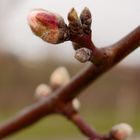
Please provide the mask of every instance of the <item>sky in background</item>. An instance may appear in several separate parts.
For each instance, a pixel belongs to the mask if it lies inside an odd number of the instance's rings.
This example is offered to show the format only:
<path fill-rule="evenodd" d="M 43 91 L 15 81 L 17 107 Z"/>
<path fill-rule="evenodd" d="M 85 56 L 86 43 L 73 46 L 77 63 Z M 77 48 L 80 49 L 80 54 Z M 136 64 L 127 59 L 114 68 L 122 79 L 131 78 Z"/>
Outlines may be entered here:
<path fill-rule="evenodd" d="M 100 47 L 108 45 L 113 43 L 128 33 L 140 24 L 140 0 L 40 0 L 34 1 L 36 0 L 30 0 L 18 1 L 14 0 L 12 4 L 10 0 L 6 0 L 1 3 L 0 1 L 3 13 L 6 10 L 5 14 L 1 14 L 3 17 L 3 23 L 0 28 L 1 28 L 2 32 L 1 31 L 3 42 L 7 43 L 8 48 L 5 50 L 11 51 L 16 54 L 22 58 L 31 59 L 39 59 L 39 57 L 48 56 L 54 56 L 58 58 L 74 60 L 73 55 L 74 52 L 69 41 L 59 45 L 52 45 L 44 42 L 37 37 L 33 35 L 27 23 L 27 16 L 31 9 L 39 8 L 43 8 L 48 10 L 54 12 L 58 13 L 63 16 L 67 24 L 67 14 L 72 7 L 75 7 L 79 14 L 86 5 L 90 9 L 93 17 L 92 29 L 93 31 L 93 40 L 96 45 Z M 128 64 L 140 65 L 140 48 L 139 48 L 123 61 L 123 63 Z M 6 6 L 11 3 L 13 7 L 8 12 Z"/>

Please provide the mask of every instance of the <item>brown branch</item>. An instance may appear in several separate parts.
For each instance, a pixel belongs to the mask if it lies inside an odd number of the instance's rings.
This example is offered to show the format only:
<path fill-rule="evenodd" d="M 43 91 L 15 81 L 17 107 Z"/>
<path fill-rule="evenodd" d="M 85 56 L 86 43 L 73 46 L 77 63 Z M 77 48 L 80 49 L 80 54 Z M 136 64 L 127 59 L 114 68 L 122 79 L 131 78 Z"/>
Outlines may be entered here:
<path fill-rule="evenodd" d="M 78 127 L 81 132 L 91 140 L 95 140 L 96 139 L 101 140 L 103 137 L 97 134 L 97 132 L 94 132 L 96 131 L 92 129 L 81 117 L 78 113 L 74 113 L 71 115 L 67 115 L 68 119 L 71 121 Z"/>
<path fill-rule="evenodd" d="M 136 29 L 121 40 L 115 44 L 105 48 L 99 50 L 103 53 L 99 53 L 103 55 L 98 63 L 98 65 L 91 64 L 89 67 L 84 70 L 79 74 L 78 74 L 72 79 L 70 83 L 57 90 L 54 94 L 51 94 L 49 98 L 42 100 L 41 100 L 37 103 L 36 103 L 25 109 L 14 118 L 9 121 L 6 123 L 0 126 L 0 138 L 3 138 L 20 130 L 34 123 L 43 117 L 51 113 L 53 113 L 53 108 L 57 107 L 61 102 L 65 102 L 70 101 L 75 97 L 80 94 L 82 90 L 86 88 L 89 84 L 95 80 L 104 73 L 130 53 L 140 45 L 140 26 L 136 28 Z"/>
<path fill-rule="evenodd" d="M 50 112 L 52 113 L 53 104 L 49 102 L 51 101 L 50 99 L 46 99 L 46 101 L 42 100 L 40 101 L 42 102 L 38 102 L 32 105 L 27 107 L 20 112 L 14 117 L 5 123 L 0 126 L 0 138 L 3 138 L 20 130 L 34 123 L 43 117 L 43 116 L 51 114 L 50 113 Z"/>
<path fill-rule="evenodd" d="M 101 140 L 107 140 L 103 138 L 105 138 L 105 137 L 98 134 L 95 130 L 91 128 L 91 126 L 86 123 L 80 115 L 77 110 L 76 111 L 72 103 L 70 102 L 67 103 L 69 104 L 62 104 L 55 112 L 60 114 L 67 118 L 70 121 L 74 124 L 75 124 L 78 129 L 79 129 L 81 133 L 85 135 L 85 136 L 89 138 L 89 140 L 96 140 L 94 139 Z"/>
<path fill-rule="evenodd" d="M 83 134 L 91 139 L 99 138 L 101 137 L 97 137 L 97 134 L 93 132 L 95 131 L 88 125 L 86 125 L 88 124 L 84 122 L 84 121 L 79 114 L 75 114 L 70 117 L 72 118 L 68 118 L 77 126 L 78 126 L 78 127 Z"/>
<path fill-rule="evenodd" d="M 125 37 L 121 39 L 121 40 L 110 46 L 113 53 L 113 58 L 114 56 L 112 64 L 115 64 L 119 62 L 120 61 L 130 53 L 134 50 L 140 46 L 140 25 Z"/>
<path fill-rule="evenodd" d="M 72 79 L 70 83 L 64 87 L 59 90 L 57 94 L 60 95 L 57 97 L 62 99 L 60 100 L 70 100 L 77 96 L 77 95 L 81 93 L 79 92 L 86 88 L 89 84 L 95 80 L 104 73 L 120 61 L 130 53 L 134 50 L 140 46 L 140 26 L 139 26 L 118 42 L 110 46 L 105 48 L 101 48 L 100 52 L 101 51 L 102 52 L 100 58 L 98 62 L 98 65 L 94 65 L 92 64 Z M 96 59 L 96 57 L 93 56 L 93 59 Z M 103 53 L 103 57 L 102 55 Z M 69 86 L 70 85 L 72 86 Z"/>

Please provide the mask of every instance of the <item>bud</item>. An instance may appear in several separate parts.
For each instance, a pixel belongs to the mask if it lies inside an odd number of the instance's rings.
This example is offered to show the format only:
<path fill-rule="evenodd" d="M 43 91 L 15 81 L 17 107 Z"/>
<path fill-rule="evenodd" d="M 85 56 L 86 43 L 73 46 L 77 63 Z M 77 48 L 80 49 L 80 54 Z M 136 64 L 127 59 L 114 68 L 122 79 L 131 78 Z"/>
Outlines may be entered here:
<path fill-rule="evenodd" d="M 82 35 L 83 31 L 80 20 L 75 9 L 73 7 L 69 13 L 68 12 L 68 17 L 69 25 L 70 33 L 73 35 Z"/>
<path fill-rule="evenodd" d="M 73 22 L 71 23 L 75 22 L 78 22 L 79 18 L 78 19 L 78 15 L 75 9 L 73 7 L 70 12 L 68 14 L 68 18 L 69 22 Z"/>
<path fill-rule="evenodd" d="M 92 53 L 93 52 L 89 49 L 85 48 L 81 48 L 77 50 L 76 50 L 75 54 L 75 58 L 81 62 L 82 63 L 84 63 L 90 60 Z"/>
<path fill-rule="evenodd" d="M 51 88 L 46 84 L 40 84 L 40 86 L 39 84 L 35 90 L 35 95 L 37 98 L 46 97 L 51 93 Z"/>
<path fill-rule="evenodd" d="M 51 74 L 50 79 L 50 83 L 52 87 L 57 87 L 62 86 L 66 84 L 70 81 L 70 76 L 66 68 L 64 67 L 59 67 Z"/>
<path fill-rule="evenodd" d="M 122 124 L 115 125 L 111 130 L 111 136 L 116 140 L 125 140 L 132 134 L 133 130 L 131 126 L 125 123 L 120 123 Z"/>
<path fill-rule="evenodd" d="M 91 32 L 91 28 L 92 18 L 90 11 L 86 6 L 83 11 L 81 13 L 80 17 L 83 28 L 83 31 L 88 34 L 92 33 Z"/>
<path fill-rule="evenodd" d="M 63 18 L 60 15 L 52 13 L 48 11 L 41 9 L 37 9 L 32 11 L 31 11 L 28 16 L 28 22 L 30 26 L 33 33 L 41 38 L 45 41 L 49 43 L 55 44 L 63 42 L 69 39 L 69 31 L 65 23 Z"/>
<path fill-rule="evenodd" d="M 80 106 L 80 101 L 76 98 L 75 97 L 72 101 L 72 105 L 77 112 L 79 110 L 81 105 Z"/>

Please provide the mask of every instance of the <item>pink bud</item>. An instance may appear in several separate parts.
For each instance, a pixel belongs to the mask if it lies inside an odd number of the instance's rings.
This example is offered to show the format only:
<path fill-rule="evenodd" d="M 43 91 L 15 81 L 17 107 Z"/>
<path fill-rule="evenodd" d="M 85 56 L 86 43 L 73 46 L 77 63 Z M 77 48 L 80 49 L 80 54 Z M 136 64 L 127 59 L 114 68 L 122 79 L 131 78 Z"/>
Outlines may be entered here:
<path fill-rule="evenodd" d="M 28 16 L 28 22 L 34 34 L 38 36 L 44 40 L 45 41 L 49 43 L 55 44 L 63 42 L 67 40 L 68 40 L 69 36 L 69 32 L 67 27 L 63 19 L 60 15 L 52 13 L 48 11 L 41 9 L 37 9 L 32 11 L 31 11 Z"/>

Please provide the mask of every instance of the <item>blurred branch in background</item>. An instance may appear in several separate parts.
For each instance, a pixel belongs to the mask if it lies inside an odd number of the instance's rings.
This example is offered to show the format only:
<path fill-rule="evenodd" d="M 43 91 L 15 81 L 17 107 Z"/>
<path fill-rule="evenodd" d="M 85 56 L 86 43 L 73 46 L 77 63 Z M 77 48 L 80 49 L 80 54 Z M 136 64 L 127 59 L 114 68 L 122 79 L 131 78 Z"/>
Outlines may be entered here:
<path fill-rule="evenodd" d="M 140 91 L 139 82 L 140 84 L 140 78 L 139 70 L 140 72 L 140 67 L 134 67 L 136 68 L 128 67 L 117 67 L 105 75 L 95 83 L 85 90 L 85 94 L 80 95 L 81 104 L 83 104 L 81 110 L 83 115 L 91 124 L 95 124 L 95 126 L 99 131 L 104 132 L 108 129 L 115 123 L 119 121 L 127 121 L 136 129 L 134 133 L 138 133 L 140 129 L 139 120 L 140 115 L 139 112 L 139 108 L 140 104 L 139 100 L 140 96 L 138 91 Z M 49 76 L 54 69 L 59 66 L 59 64 L 66 66 L 72 76 L 81 69 L 84 65 L 78 65 L 70 63 L 58 62 L 52 60 L 33 63 L 33 64 L 29 63 L 28 65 L 24 65 L 17 60 L 7 56 L 4 56 L 7 58 L 1 58 L 0 61 L 1 72 L 0 73 L 0 115 L 1 121 L 5 119 L 13 114 L 13 112 L 17 112 L 21 108 L 34 101 L 32 92 L 33 93 L 36 86 L 40 83 L 44 82 L 48 83 Z M 13 136 L 13 140 L 18 139 L 28 139 L 30 136 L 32 140 L 36 138 L 44 139 L 46 134 L 46 130 L 49 138 L 57 140 L 57 138 L 55 138 L 53 132 L 56 131 L 59 138 L 65 137 L 65 138 L 69 137 L 74 139 L 72 135 L 75 135 L 76 137 L 80 137 L 80 134 L 68 123 L 63 119 L 57 116 L 52 118 L 45 119 L 36 125 Z M 121 102 L 124 94 L 124 98 L 128 92 L 124 91 L 124 87 L 127 87 L 129 84 L 129 91 L 132 97 L 128 102 L 129 98 L 125 98 L 126 107 L 130 110 L 127 113 L 124 105 L 123 108 Z M 136 99 L 134 104 L 130 101 L 134 98 Z M 133 106 L 135 107 L 129 109 L 127 105 Z M 125 114 L 131 112 L 131 116 Z M 108 118 L 106 122 L 104 122 L 104 118 Z M 67 131 L 64 136 L 64 130 Z M 52 62 L 50 65 L 50 61 Z M 41 132 L 37 132 L 40 130 Z"/>

